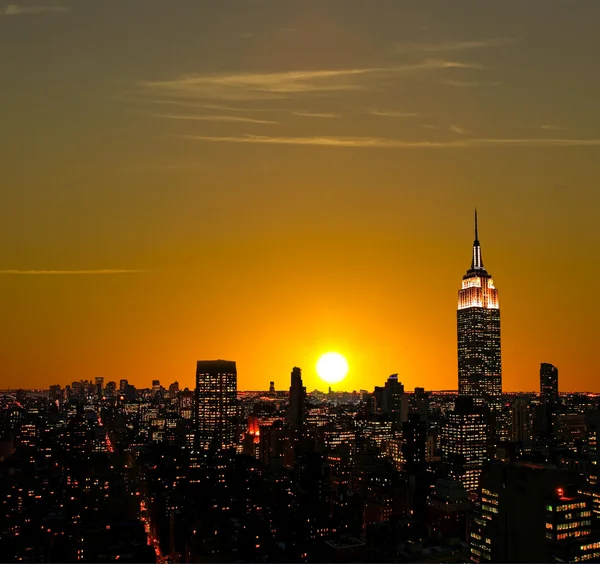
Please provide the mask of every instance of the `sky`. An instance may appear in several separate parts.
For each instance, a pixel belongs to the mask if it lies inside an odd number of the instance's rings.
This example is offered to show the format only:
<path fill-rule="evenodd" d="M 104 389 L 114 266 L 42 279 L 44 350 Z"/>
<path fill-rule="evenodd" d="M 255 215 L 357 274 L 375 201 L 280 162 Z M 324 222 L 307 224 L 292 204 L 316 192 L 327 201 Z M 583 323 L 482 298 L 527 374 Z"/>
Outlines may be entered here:
<path fill-rule="evenodd" d="M 538 390 L 540 362 L 550 362 L 559 367 L 561 391 L 600 391 L 599 307 L 600 111 L 598 1 L 362 0 L 14 0 L 0 9 L 0 387 L 42 387 L 98 377 L 147 387 L 153 379 L 193 388 L 196 359 L 237 360 L 239 389 L 287 389 L 292 366 L 300 366 L 308 389 L 325 389 L 314 368 L 320 354 L 337 350 L 349 360 L 349 377 L 333 389 L 370 390 L 396 372 L 406 388 L 453 389 L 457 387 L 456 308 L 461 279 L 470 265 L 474 207 L 478 208 L 483 261 L 498 287 L 502 321 L 503 387 L 507 391 Z"/>

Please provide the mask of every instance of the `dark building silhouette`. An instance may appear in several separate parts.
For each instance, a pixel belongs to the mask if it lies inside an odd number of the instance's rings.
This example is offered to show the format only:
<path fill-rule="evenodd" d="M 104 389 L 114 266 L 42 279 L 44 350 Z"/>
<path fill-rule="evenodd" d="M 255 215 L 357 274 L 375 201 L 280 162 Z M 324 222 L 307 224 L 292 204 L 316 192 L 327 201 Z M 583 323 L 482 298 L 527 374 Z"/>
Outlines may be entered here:
<path fill-rule="evenodd" d="M 498 292 L 494 285 L 492 277 L 484 268 L 478 236 L 477 215 L 475 210 L 475 235 L 471 268 L 467 272 L 463 278 L 458 300 L 457 323 L 458 347 L 458 384 L 459 394 L 473 397 L 478 404 L 485 402 L 496 409 L 500 408 L 502 390 L 501 367 L 500 314 L 498 299 Z"/>
<path fill-rule="evenodd" d="M 231 448 L 236 445 L 237 387 L 237 373 L 235 361 L 218 360 L 197 362 L 195 398 L 195 409 L 196 441 L 198 448 L 218 450 Z"/>
<path fill-rule="evenodd" d="M 409 408 L 408 397 L 405 393 L 403 384 L 399 382 L 397 374 L 392 374 L 387 380 L 383 387 L 376 386 L 373 394 L 375 411 L 377 414 L 389 416 L 399 430 L 401 423 L 407 420 Z"/>
<path fill-rule="evenodd" d="M 427 422 L 417 414 L 410 414 L 407 421 L 402 426 L 404 444 L 403 445 L 403 451 L 405 462 L 405 467 L 409 480 L 411 505 L 415 518 L 420 521 L 424 520 L 426 509 L 426 503 L 429 487 L 427 473 L 426 451 L 428 434 Z"/>
<path fill-rule="evenodd" d="M 291 429 L 295 432 L 301 432 L 306 420 L 306 389 L 303 385 L 300 368 L 294 367 L 291 374 L 291 381 L 289 393 L 289 404 L 287 418 L 288 423 Z"/>
<path fill-rule="evenodd" d="M 577 475 L 567 470 L 548 465 L 516 462 L 508 464 L 494 462 L 482 477 L 480 502 L 471 523 L 469 544 L 472 562 L 554 562 L 597 561 L 600 556 L 600 544 L 592 530 L 591 501 L 577 493 Z"/>
<path fill-rule="evenodd" d="M 541 363 L 540 372 L 540 399 L 543 404 L 551 406 L 555 406 L 559 403 L 558 380 L 558 368 L 548 363 Z"/>
<path fill-rule="evenodd" d="M 462 484 L 458 481 L 445 479 L 438 479 L 427 500 L 427 516 L 428 536 L 438 539 L 458 538 L 462 541 L 467 541 L 467 520 L 468 514 L 472 507 L 472 502 L 468 499 L 468 495 Z"/>

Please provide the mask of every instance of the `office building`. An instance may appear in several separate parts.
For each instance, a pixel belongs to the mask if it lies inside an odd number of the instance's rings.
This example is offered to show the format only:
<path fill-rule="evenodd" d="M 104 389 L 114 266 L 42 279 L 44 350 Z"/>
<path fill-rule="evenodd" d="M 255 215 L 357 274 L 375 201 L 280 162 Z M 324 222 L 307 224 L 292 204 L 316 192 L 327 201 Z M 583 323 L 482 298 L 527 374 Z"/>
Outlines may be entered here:
<path fill-rule="evenodd" d="M 529 409 L 529 405 L 526 399 L 522 398 L 518 398 L 511 404 L 511 416 L 510 437 L 511 441 L 524 445 L 529 443 L 531 438 L 531 419 Z"/>
<path fill-rule="evenodd" d="M 195 409 L 196 439 L 198 448 L 214 451 L 233 448 L 237 442 L 236 430 L 237 426 L 237 376 L 236 363 L 232 361 L 221 360 L 197 361 L 195 400 Z"/>
<path fill-rule="evenodd" d="M 474 404 L 473 399 L 465 396 L 459 396 L 456 401 L 455 409 L 447 414 L 447 419 L 441 430 L 441 445 L 443 462 L 448 466 L 449 477 L 462 483 L 466 491 L 472 496 L 476 494 L 484 465 L 488 459 L 487 452 L 487 425 L 483 414 Z"/>
<path fill-rule="evenodd" d="M 104 377 L 96 377 L 95 380 L 95 384 L 94 388 L 95 396 L 98 398 L 102 398 L 104 391 Z"/>
<path fill-rule="evenodd" d="M 297 433 L 301 433 L 306 421 L 306 389 L 303 385 L 301 373 L 301 368 L 294 367 L 291 374 L 291 382 L 289 392 L 289 403 L 287 417 L 288 424 L 292 430 Z"/>
<path fill-rule="evenodd" d="M 501 364 L 500 315 L 498 296 L 492 277 L 484 268 L 478 236 L 477 213 L 475 211 L 475 237 L 471 267 L 462 279 L 462 287 L 459 291 L 457 318 L 458 352 L 458 382 L 459 394 L 473 397 L 477 404 L 487 403 L 491 407 L 499 409 L 501 405 L 502 385 Z"/>
<path fill-rule="evenodd" d="M 558 380 L 558 368 L 548 363 L 542 363 L 540 369 L 540 397 L 541 403 L 550 406 L 555 406 L 559 403 Z"/>
<path fill-rule="evenodd" d="M 392 374 L 387 380 L 383 387 L 375 387 L 374 394 L 374 404 L 376 413 L 389 416 L 394 423 L 394 428 L 399 429 L 401 423 L 407 421 L 409 409 L 408 395 L 405 393 L 403 384 L 398 379 L 398 374 Z"/>
<path fill-rule="evenodd" d="M 554 466 L 518 462 L 508 464 L 495 462 L 481 478 L 481 498 L 471 523 L 469 543 L 472 562 L 573 562 L 596 561 L 600 556 L 600 544 L 592 530 L 591 501 L 576 492 L 577 474 Z"/>

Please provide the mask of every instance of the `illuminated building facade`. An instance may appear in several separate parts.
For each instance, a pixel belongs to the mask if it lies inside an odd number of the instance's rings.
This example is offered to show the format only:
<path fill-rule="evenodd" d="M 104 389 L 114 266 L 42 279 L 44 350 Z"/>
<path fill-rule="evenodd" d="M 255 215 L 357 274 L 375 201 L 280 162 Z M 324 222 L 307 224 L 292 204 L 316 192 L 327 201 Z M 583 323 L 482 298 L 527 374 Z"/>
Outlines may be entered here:
<path fill-rule="evenodd" d="M 440 440 L 443 460 L 448 466 L 450 478 L 461 482 L 468 493 L 472 495 L 476 494 L 478 488 L 483 467 L 487 460 L 487 425 L 483 414 L 474 408 L 472 397 L 458 397 L 455 410 L 447 414 L 446 424 L 442 427 Z"/>
<path fill-rule="evenodd" d="M 588 498 L 577 494 L 574 487 L 578 480 L 577 474 L 554 466 L 519 462 L 510 464 L 494 463 L 482 478 L 481 499 L 472 519 L 469 536 L 471 562 L 575 562 L 596 561 L 600 555 L 600 546 L 597 535 L 593 532 L 591 502 Z"/>
<path fill-rule="evenodd" d="M 491 276 L 484 267 L 478 237 L 477 212 L 475 212 L 475 235 L 471 267 L 462 279 L 462 287 L 459 291 L 457 318 L 458 352 L 458 384 L 459 394 L 473 397 L 477 403 L 487 403 L 492 407 L 497 408 L 501 406 L 502 385 L 501 368 L 500 314 L 497 290 Z"/>
<path fill-rule="evenodd" d="M 197 361 L 195 404 L 196 441 L 199 448 L 216 450 L 233 448 L 237 443 L 236 430 L 237 402 L 237 376 L 236 363 L 232 361 L 216 360 L 212 361 Z"/>

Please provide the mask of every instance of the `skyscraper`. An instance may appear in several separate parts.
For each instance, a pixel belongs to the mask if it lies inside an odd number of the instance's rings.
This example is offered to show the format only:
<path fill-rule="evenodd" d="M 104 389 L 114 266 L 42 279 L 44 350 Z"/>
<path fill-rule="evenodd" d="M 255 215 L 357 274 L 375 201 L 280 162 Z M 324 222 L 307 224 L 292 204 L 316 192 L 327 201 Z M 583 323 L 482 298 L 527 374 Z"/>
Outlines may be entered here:
<path fill-rule="evenodd" d="M 195 398 L 196 402 L 196 439 L 199 448 L 213 450 L 228 449 L 236 445 L 237 379 L 236 363 L 234 361 L 215 360 L 211 361 L 197 361 Z"/>
<path fill-rule="evenodd" d="M 294 367 L 291 374 L 291 383 L 289 393 L 289 403 L 287 417 L 288 423 L 293 431 L 300 432 L 304 424 L 306 417 L 306 389 L 303 385 L 300 368 Z"/>
<path fill-rule="evenodd" d="M 548 465 L 519 462 L 509 464 L 493 463 L 481 478 L 481 503 L 476 507 L 471 524 L 469 543 L 472 562 L 597 562 L 600 556 L 600 545 L 597 534 L 592 529 L 592 504 L 589 499 L 577 493 L 578 476 L 576 472 Z"/>
<path fill-rule="evenodd" d="M 443 461 L 447 464 L 450 478 L 462 482 L 465 489 L 469 494 L 475 494 L 478 488 L 481 474 L 484 466 L 487 461 L 487 427 L 484 414 L 473 405 L 473 399 L 469 397 L 460 397 L 456 399 L 455 411 L 448 412 L 446 421 L 441 430 L 441 446 Z"/>
<path fill-rule="evenodd" d="M 558 390 L 558 368 L 548 363 L 541 363 L 540 370 L 540 399 L 542 403 L 551 406 L 557 406 L 559 397 Z"/>
<path fill-rule="evenodd" d="M 477 211 L 475 211 L 475 237 L 471 267 L 463 277 L 462 287 L 459 291 L 457 318 L 458 352 L 458 383 L 459 395 L 472 396 L 477 404 L 487 403 L 494 408 L 500 408 L 502 391 L 501 366 L 500 314 L 498 299 L 498 293 L 491 276 L 484 268 L 478 236 Z"/>

